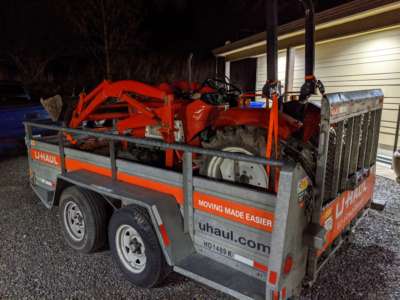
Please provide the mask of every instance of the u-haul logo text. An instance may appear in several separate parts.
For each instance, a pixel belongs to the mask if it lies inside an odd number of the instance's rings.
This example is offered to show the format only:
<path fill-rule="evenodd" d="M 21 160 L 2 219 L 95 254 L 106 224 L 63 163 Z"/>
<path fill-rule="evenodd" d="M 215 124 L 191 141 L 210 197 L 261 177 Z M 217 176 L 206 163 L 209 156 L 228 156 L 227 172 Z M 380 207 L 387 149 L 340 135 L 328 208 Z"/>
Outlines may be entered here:
<path fill-rule="evenodd" d="M 31 156 L 33 160 L 35 160 L 49 164 L 54 166 L 58 166 L 60 165 L 59 158 L 58 156 L 48 152 L 32 149 Z"/>
<path fill-rule="evenodd" d="M 199 193 L 194 193 L 194 207 L 199 210 L 218 216 L 247 225 L 252 227 L 270 232 L 272 232 L 273 222 L 274 217 L 273 213 L 234 202 L 218 198 L 210 195 Z"/>
<path fill-rule="evenodd" d="M 368 203 L 372 199 L 375 180 L 375 176 L 374 172 L 372 172 L 354 191 L 345 191 L 327 207 L 323 211 L 321 216 L 320 223 L 327 231 L 326 238 L 326 242 L 324 249 L 332 243 L 342 232 L 346 227 Z M 323 252 L 322 250 L 317 254 L 319 255 Z"/>
<path fill-rule="evenodd" d="M 359 199 L 360 199 L 363 193 L 367 192 L 367 185 L 365 180 L 362 184 L 353 191 L 351 191 L 336 204 L 336 217 L 337 219 L 341 217 L 342 216 L 344 211 L 348 209 L 352 204 L 353 203 Z"/>

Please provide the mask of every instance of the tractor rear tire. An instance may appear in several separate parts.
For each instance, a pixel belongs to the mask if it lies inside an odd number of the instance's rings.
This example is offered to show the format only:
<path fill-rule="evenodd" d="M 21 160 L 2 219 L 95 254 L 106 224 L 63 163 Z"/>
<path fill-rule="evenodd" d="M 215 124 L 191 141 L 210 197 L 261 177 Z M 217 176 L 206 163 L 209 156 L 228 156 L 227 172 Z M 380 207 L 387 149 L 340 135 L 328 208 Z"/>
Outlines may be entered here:
<path fill-rule="evenodd" d="M 228 181 L 253 186 L 260 188 L 268 188 L 268 177 L 264 166 L 259 164 L 235 161 L 211 156 L 203 156 L 200 163 L 200 175 L 216 179 Z M 241 126 L 239 127 L 228 127 L 217 130 L 215 135 L 211 138 L 209 142 L 203 142 L 202 145 L 205 148 L 262 157 L 266 154 L 266 145 L 265 141 L 266 133 L 265 129 L 247 126 Z"/>

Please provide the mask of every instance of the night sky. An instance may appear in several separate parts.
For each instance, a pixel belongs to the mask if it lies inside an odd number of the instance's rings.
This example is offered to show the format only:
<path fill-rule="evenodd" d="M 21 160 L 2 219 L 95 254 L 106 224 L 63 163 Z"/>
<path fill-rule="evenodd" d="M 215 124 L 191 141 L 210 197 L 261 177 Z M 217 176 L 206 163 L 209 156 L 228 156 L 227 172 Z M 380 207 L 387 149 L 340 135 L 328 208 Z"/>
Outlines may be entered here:
<path fill-rule="evenodd" d="M 147 0 L 140 3 L 140 25 L 137 31 L 132 33 L 132 39 L 136 37 L 141 40 L 141 46 L 151 50 L 180 52 L 195 51 L 206 52 L 223 45 L 227 40 L 234 41 L 264 30 L 265 24 L 264 8 L 265 0 Z M 63 2 L 86 2 L 73 0 L 2 0 L 2 5 L 0 25 L 3 33 L 10 42 L 15 43 L 17 39 L 21 39 L 32 47 L 41 47 L 46 43 L 64 43 L 71 50 L 80 46 L 76 44 L 80 39 L 71 21 L 71 15 L 65 8 Z M 279 22 L 284 23 L 302 17 L 301 5 L 295 0 L 287 1 L 279 1 L 280 11 Z M 321 11 L 349 1 L 343 0 L 315 0 L 316 11 Z M 129 0 L 133 2 L 141 2 L 138 0 Z"/>
<path fill-rule="evenodd" d="M 152 83 L 175 80 L 187 76 L 186 62 L 188 53 L 193 52 L 196 58 L 195 77 L 201 80 L 208 78 L 215 68 L 211 51 L 228 41 L 232 42 L 265 30 L 265 0 L 56 0 L 1 0 L 0 21 L 1 42 L 0 47 L 0 76 L 2 66 L 7 66 L 15 78 L 27 84 L 37 83 L 64 86 L 66 90 L 79 89 L 89 83 L 94 84 L 105 78 L 118 79 L 132 79 Z M 300 3 L 295 0 L 280 0 L 279 4 L 280 10 L 279 23 L 284 23 L 301 18 L 303 13 Z M 314 0 L 316 11 L 321 11 L 349 1 L 345 0 Z M 106 44 L 103 32 L 103 23 L 107 24 L 110 69 L 107 73 Z M 49 92 L 57 91 L 58 87 Z"/>

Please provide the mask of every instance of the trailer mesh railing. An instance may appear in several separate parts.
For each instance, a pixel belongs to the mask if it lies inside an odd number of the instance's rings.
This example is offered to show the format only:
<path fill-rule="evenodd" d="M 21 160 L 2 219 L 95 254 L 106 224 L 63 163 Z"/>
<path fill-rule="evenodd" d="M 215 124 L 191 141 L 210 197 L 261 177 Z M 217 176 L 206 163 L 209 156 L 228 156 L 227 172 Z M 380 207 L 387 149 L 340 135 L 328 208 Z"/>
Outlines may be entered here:
<path fill-rule="evenodd" d="M 115 142 L 125 142 L 146 147 L 153 147 L 165 150 L 170 149 L 190 153 L 195 153 L 208 156 L 215 156 L 235 160 L 271 166 L 272 167 L 281 167 L 284 165 L 284 161 L 271 159 L 243 154 L 196 147 L 175 143 L 166 143 L 160 140 L 143 138 L 138 138 L 109 133 L 104 133 L 88 130 L 74 129 L 56 125 L 51 125 L 32 122 L 24 122 L 28 139 L 32 139 L 32 128 L 39 128 L 57 132 L 59 136 L 58 145 L 60 149 L 61 159 L 64 157 L 65 135 L 66 133 L 81 136 L 88 136 L 103 139 L 108 141 L 110 150 L 111 164 L 115 163 L 116 156 L 115 155 Z"/>

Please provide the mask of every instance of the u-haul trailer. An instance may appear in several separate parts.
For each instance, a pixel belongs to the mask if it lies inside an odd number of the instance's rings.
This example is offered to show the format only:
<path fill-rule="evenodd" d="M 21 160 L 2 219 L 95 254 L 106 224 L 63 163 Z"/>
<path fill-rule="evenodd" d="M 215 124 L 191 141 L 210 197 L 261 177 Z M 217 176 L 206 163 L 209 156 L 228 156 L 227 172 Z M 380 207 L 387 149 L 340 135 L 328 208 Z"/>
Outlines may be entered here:
<path fill-rule="evenodd" d="M 160 282 L 171 270 L 240 299 L 285 299 L 297 297 L 304 282 L 313 282 L 327 260 L 343 243 L 352 232 L 360 219 L 367 214 L 371 202 L 375 180 L 375 168 L 379 130 L 384 96 L 380 90 L 367 91 L 330 94 L 323 97 L 321 104 L 321 118 L 316 183 L 312 185 L 301 165 L 286 161 L 267 160 L 263 158 L 191 147 L 179 144 L 168 144 L 158 141 L 34 123 L 26 123 L 26 142 L 29 154 L 30 180 L 33 189 L 46 207 L 60 206 L 61 225 L 68 244 L 78 251 L 89 253 L 104 247 L 108 236 L 109 246 L 117 263 L 128 278 L 137 285 L 152 286 Z M 194 176 L 192 165 L 192 153 L 268 165 L 281 168 L 277 195 L 225 182 Z M 144 165 L 117 157 L 115 142 L 121 142 L 184 151 L 184 161 L 181 173 Z M 65 133 L 99 138 L 109 143 L 109 151 L 102 155 L 74 149 L 66 142 Z M 58 132 L 55 136 L 37 138 L 32 136 L 32 128 L 42 128 Z"/>

